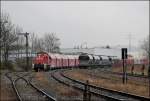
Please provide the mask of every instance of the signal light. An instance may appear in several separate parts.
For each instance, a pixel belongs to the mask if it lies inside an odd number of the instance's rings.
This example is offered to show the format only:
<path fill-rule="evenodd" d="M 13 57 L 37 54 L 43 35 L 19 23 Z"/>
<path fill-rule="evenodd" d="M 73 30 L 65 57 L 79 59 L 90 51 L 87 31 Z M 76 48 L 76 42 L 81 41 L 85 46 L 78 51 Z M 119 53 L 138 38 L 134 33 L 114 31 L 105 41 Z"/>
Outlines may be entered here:
<path fill-rule="evenodd" d="M 128 55 L 127 54 L 127 48 L 122 48 L 122 59 L 127 59 Z"/>

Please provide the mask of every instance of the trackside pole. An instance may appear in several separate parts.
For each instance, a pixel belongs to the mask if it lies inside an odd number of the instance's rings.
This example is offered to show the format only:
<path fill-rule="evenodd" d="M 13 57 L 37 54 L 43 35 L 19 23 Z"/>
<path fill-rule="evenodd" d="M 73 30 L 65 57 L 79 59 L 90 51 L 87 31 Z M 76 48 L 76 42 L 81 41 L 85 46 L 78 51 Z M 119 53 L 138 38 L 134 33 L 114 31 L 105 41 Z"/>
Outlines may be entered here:
<path fill-rule="evenodd" d="M 88 97 L 87 95 L 87 101 L 91 101 L 91 97 L 90 88 L 91 87 L 87 86 L 87 93 Z M 89 85 L 88 79 L 87 81 L 87 85 Z"/>
<path fill-rule="evenodd" d="M 89 81 L 87 80 L 86 82 L 84 91 L 83 96 L 83 101 L 91 101 L 91 96 L 90 92 Z"/>
<path fill-rule="evenodd" d="M 149 57 L 149 63 L 148 61 L 149 66 L 148 71 L 149 83 L 149 99 L 150 97 L 150 32 L 149 34 L 149 49 L 148 53 Z"/>
<path fill-rule="evenodd" d="M 122 79 L 123 85 L 125 82 L 125 69 L 124 62 L 124 58 L 123 60 L 123 74 Z"/>
<path fill-rule="evenodd" d="M 128 79 L 127 74 L 127 59 L 125 59 L 125 82 L 126 84 Z"/>
<path fill-rule="evenodd" d="M 29 63 L 28 50 L 28 37 L 29 33 L 26 32 L 25 34 L 26 40 L 26 68 L 27 72 L 29 68 Z"/>
<path fill-rule="evenodd" d="M 149 80 L 149 99 L 150 97 L 150 62 L 149 64 L 148 74 Z M 149 61 L 150 61 L 150 60 L 149 59 Z"/>
<path fill-rule="evenodd" d="M 127 57 L 127 48 L 122 48 L 121 51 L 122 51 L 122 55 L 123 65 L 123 70 L 122 81 L 124 85 L 126 80 L 127 83 L 127 81 L 126 69 L 127 67 L 125 65 Z"/>
<path fill-rule="evenodd" d="M 29 67 L 29 63 L 28 50 L 28 37 L 29 33 L 25 32 L 27 33 L 16 33 L 19 35 L 24 35 L 26 39 L 26 70 L 27 72 Z"/>

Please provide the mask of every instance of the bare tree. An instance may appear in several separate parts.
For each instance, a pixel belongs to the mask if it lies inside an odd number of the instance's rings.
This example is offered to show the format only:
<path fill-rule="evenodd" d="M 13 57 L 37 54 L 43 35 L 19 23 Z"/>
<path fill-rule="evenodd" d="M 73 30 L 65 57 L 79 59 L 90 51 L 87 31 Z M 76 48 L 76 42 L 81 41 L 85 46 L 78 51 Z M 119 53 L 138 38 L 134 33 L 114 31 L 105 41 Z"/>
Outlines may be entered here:
<path fill-rule="evenodd" d="M 9 52 L 12 48 L 14 43 L 17 39 L 16 34 L 14 31 L 14 26 L 11 22 L 9 15 L 7 13 L 3 13 L 2 11 L 1 16 L 1 22 L 0 20 L 1 24 L 1 29 L 0 40 L 0 44 L 1 58 L 4 57 L 4 61 L 6 65 L 7 64 L 9 55 Z"/>
<path fill-rule="evenodd" d="M 31 51 L 34 52 L 43 51 L 44 49 L 44 43 L 43 39 L 38 37 L 37 35 L 33 34 L 32 33 L 30 40 L 31 38 Z"/>
<path fill-rule="evenodd" d="M 17 58 L 21 57 L 18 55 L 20 54 L 22 54 L 22 50 L 25 49 L 25 45 L 24 47 L 25 43 L 24 40 L 24 36 L 19 36 L 18 34 L 17 38 L 18 36 L 18 39 L 15 44 L 14 43 L 15 49 L 13 49 L 17 51 Z M 23 30 L 21 27 L 17 26 L 14 28 L 14 32 L 17 34 L 22 32 Z M 21 55 L 21 56 L 22 56 L 23 55 Z"/>
<path fill-rule="evenodd" d="M 143 41 L 141 45 L 141 47 L 144 51 L 145 55 L 148 57 L 150 53 L 149 50 L 149 36 L 147 36 Z"/>
<path fill-rule="evenodd" d="M 45 33 L 44 40 L 44 46 L 46 51 L 49 52 L 55 52 L 53 53 L 58 52 L 59 52 L 60 43 L 59 40 L 61 39 L 57 38 L 57 37 L 55 33 L 47 33 L 46 35 Z"/>
<path fill-rule="evenodd" d="M 37 34 L 33 33 L 31 33 L 30 36 L 30 46 L 32 54 L 34 52 L 40 51 L 44 49 L 44 46 L 42 45 L 43 43 L 43 39 L 38 37 Z"/>
<path fill-rule="evenodd" d="M 43 38 L 39 38 L 36 34 L 32 33 L 31 32 L 30 38 L 30 42 L 32 54 L 34 52 L 42 51 L 53 52 L 59 52 L 59 45 L 60 47 L 59 39 L 55 36 L 57 35 L 53 33 L 49 33 L 45 34 Z"/>
<path fill-rule="evenodd" d="M 29 40 L 30 44 L 29 42 L 30 45 L 29 45 L 31 49 L 31 53 L 33 53 L 34 49 L 33 50 L 34 46 L 35 34 L 36 33 L 30 33 L 29 39 L 30 41 Z"/>
<path fill-rule="evenodd" d="M 44 42 L 42 38 L 37 38 L 35 41 L 35 50 L 38 51 L 43 51 L 44 49 Z"/>

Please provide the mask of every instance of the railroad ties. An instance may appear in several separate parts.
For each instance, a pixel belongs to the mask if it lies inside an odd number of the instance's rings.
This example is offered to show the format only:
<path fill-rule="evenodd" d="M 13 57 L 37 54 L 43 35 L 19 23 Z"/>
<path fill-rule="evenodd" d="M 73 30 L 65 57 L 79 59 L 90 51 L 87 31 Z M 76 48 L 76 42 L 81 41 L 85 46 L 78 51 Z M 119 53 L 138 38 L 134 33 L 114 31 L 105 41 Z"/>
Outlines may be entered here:
<path fill-rule="evenodd" d="M 24 72 L 9 72 L 5 74 L 6 77 L 9 78 L 10 81 L 11 81 L 12 84 L 12 86 L 16 94 L 17 98 L 18 101 L 24 101 L 24 100 L 36 100 L 36 101 L 38 100 L 41 101 L 41 100 L 44 100 L 45 101 L 45 100 L 49 100 L 49 101 L 57 101 L 57 99 L 46 93 L 47 93 L 36 86 L 31 81 L 32 81 L 32 76 L 31 75 L 32 73 L 27 72 L 27 73 L 24 73 Z M 21 83 L 21 86 L 23 86 L 24 88 L 20 89 L 19 82 L 20 80 L 23 80 L 21 82 L 24 82 L 24 83 Z M 23 91 L 28 91 L 28 93 L 26 95 L 25 92 L 23 92 Z M 28 79 L 27 78 L 24 78 L 28 76 Z M 34 96 L 34 95 L 37 92 L 37 94 Z M 29 97 L 29 93 L 30 93 L 30 97 Z M 25 89 L 25 90 L 23 90 L 23 89 Z M 29 90 L 31 90 L 30 92 Z M 27 98 L 28 96 L 29 98 Z M 20 90 L 23 90 L 23 91 Z M 40 94 L 40 97 L 39 97 Z M 31 89 L 31 88 L 33 88 Z M 30 86 L 30 87 L 29 86 Z"/>
<path fill-rule="evenodd" d="M 71 86 L 75 89 L 77 89 L 83 92 L 85 92 L 85 89 L 86 88 L 88 88 L 89 91 L 86 91 L 87 92 L 91 93 L 91 95 L 98 96 L 96 97 L 102 98 L 106 100 L 117 101 L 149 101 L 150 99 L 145 97 L 131 94 L 119 91 L 112 90 L 101 87 L 96 86 L 94 85 L 88 84 L 84 82 L 82 82 L 78 80 L 73 79 L 64 75 L 62 71 L 56 71 L 52 73 L 51 76 L 60 83 L 61 83 L 67 86 Z M 86 87 L 84 86 L 88 86 Z M 89 98 L 91 98 L 90 96 Z"/>

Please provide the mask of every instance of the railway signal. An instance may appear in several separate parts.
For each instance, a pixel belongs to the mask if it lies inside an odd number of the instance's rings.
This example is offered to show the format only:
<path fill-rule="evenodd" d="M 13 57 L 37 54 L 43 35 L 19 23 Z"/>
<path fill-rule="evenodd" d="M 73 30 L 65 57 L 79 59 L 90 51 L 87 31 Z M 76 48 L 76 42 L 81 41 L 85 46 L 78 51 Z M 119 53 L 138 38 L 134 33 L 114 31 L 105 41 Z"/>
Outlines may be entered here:
<path fill-rule="evenodd" d="M 24 35 L 26 39 L 26 70 L 27 72 L 29 67 L 29 63 L 28 50 L 28 37 L 29 33 L 25 32 L 27 33 L 18 33 L 18 35 Z"/>
<path fill-rule="evenodd" d="M 126 67 L 125 64 L 126 64 L 127 54 L 127 48 L 122 48 L 121 51 L 122 49 L 122 54 L 123 66 L 123 74 L 122 79 L 124 85 L 125 81 L 127 82 Z"/>

